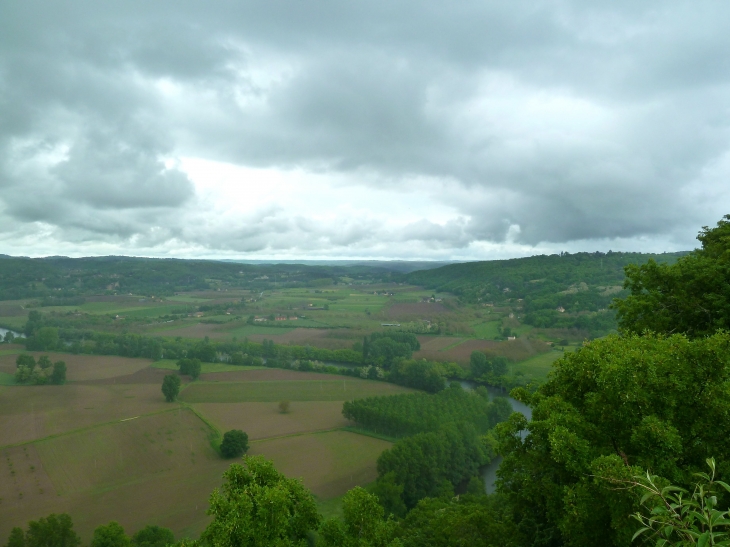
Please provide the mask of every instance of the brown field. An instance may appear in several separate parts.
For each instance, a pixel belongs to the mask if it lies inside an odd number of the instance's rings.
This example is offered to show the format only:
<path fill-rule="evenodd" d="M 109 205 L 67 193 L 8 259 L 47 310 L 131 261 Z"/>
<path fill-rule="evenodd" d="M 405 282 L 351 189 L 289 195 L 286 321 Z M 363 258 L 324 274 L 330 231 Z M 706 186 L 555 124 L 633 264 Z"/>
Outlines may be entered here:
<path fill-rule="evenodd" d="M 398 303 L 391 306 L 385 311 L 386 317 L 393 319 L 408 318 L 416 316 L 420 318 L 428 318 L 436 314 L 444 313 L 450 311 L 446 307 L 439 303 L 434 303 L 421 302 L 417 303 Z"/>
<path fill-rule="evenodd" d="M 237 429 L 245 431 L 251 440 L 256 440 L 344 427 L 351 424 L 342 416 L 342 401 L 296 401 L 290 403 L 290 412 L 286 414 L 279 413 L 278 402 L 238 403 L 198 403 L 193 406 L 212 423 L 222 431 Z"/>
<path fill-rule="evenodd" d="M 392 446 L 389 442 L 374 438 L 342 431 L 333 431 L 257 442 L 252 444 L 249 454 L 262 454 L 273 460 L 277 469 L 290 477 L 302 477 L 304 484 L 316 495 L 326 499 L 341 495 L 354 486 L 368 484 L 377 478 L 376 460 L 382 451 Z"/>
<path fill-rule="evenodd" d="M 293 370 L 277 369 L 255 369 L 251 370 L 234 371 L 202 374 L 200 377 L 200 381 L 213 382 L 273 381 L 308 380 L 342 380 L 343 376 L 308 372 L 301 372 Z"/>
<path fill-rule="evenodd" d="M 315 341 L 312 345 L 319 347 L 319 341 L 329 333 L 329 329 L 301 328 L 296 328 L 282 334 L 269 334 L 265 335 L 259 334 L 250 335 L 249 339 L 253 341 L 260 342 L 264 339 L 272 340 L 278 344 L 302 345 L 304 343 Z"/>
<path fill-rule="evenodd" d="M 418 338 L 421 345 L 421 351 L 439 351 L 449 346 L 460 342 L 464 340 L 463 338 L 440 336 L 436 337 L 430 336 L 423 336 Z"/>
<path fill-rule="evenodd" d="M 131 374 L 148 367 L 153 362 L 149 359 L 140 359 L 112 356 L 80 355 L 40 352 L 28 352 L 37 359 L 42 355 L 48 355 L 52 362 L 63 360 L 67 365 L 67 380 L 71 382 L 76 381 L 106 379 Z M 0 372 L 15 373 L 17 355 L 1 355 L 0 360 Z"/>
<path fill-rule="evenodd" d="M 135 384 L 154 384 L 160 387 L 165 376 L 174 372 L 170 370 L 147 367 L 131 374 L 124 375 L 108 378 L 75 382 L 76 384 L 91 385 Z M 191 381 L 188 376 L 180 376 L 181 383 L 185 384 Z"/>
<path fill-rule="evenodd" d="M 116 520 L 130 533 L 152 523 L 172 528 L 178 536 L 199 533 L 209 520 L 204 513 L 207 506 L 207 499 L 213 488 L 220 485 L 222 473 L 231 462 L 220 459 L 210 446 L 208 440 L 209 428 L 190 411 L 182 410 L 110 425 L 25 446 L 1 450 L 4 457 L 0 473 L 0 506 L 3 516 L 0 520 L 0 537 L 7 537 L 12 526 L 25 526 L 28 520 L 54 513 L 68 512 L 72 517 L 76 529 L 87 542 L 94 528 L 100 524 Z"/>
<path fill-rule="evenodd" d="M 6 304 L 1 306 L 0 307 L 0 316 L 3 317 L 26 316 L 28 312 L 21 306 L 17 304 L 15 305 Z"/>
<path fill-rule="evenodd" d="M 161 393 L 159 385 L 124 385 L 92 386 L 68 384 L 61 386 L 14 386 L 0 387 L 0 444 L 7 445 L 26 442 L 72 430 L 161 410 L 168 408 Z"/>

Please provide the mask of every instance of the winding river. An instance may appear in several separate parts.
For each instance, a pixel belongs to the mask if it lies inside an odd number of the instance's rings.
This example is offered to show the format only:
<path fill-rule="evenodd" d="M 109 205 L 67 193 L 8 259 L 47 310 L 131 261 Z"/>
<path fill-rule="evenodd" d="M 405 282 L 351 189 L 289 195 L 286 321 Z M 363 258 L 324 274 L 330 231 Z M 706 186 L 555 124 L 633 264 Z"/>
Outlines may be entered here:
<path fill-rule="evenodd" d="M 488 464 L 480 469 L 481 475 L 484 481 L 486 492 L 491 493 L 495 491 L 496 472 L 502 460 L 502 456 L 498 456 Z M 508 400 L 512 407 L 513 411 L 520 412 L 530 421 L 532 414 L 530 407 L 508 396 L 508 393 L 498 388 L 487 386 L 490 397 L 503 397 Z M 471 390 L 476 387 L 472 382 L 462 381 L 461 384 L 465 390 Z"/>

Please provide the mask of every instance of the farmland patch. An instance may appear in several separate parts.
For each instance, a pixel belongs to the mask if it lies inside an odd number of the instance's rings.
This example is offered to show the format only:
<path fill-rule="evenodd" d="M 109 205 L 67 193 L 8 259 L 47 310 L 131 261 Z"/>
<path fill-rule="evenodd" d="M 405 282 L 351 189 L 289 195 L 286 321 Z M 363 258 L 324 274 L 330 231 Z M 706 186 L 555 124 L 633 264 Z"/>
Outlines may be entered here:
<path fill-rule="evenodd" d="M 38 352 L 28 352 L 37 359 L 42 355 L 48 355 L 52 362 L 63 360 L 67 365 L 67 381 L 75 381 L 104 379 L 131 374 L 147 367 L 153 362 L 149 359 L 141 359 L 113 356 L 79 355 Z M 18 355 L 0 355 L 0 371 L 13 374 L 17 368 L 15 362 Z"/>
<path fill-rule="evenodd" d="M 377 478 L 376 460 L 381 453 L 392 446 L 389 442 L 367 436 L 341 431 L 336 431 L 270 440 L 252 443 L 249 454 L 262 454 L 272 459 L 277 469 L 290 477 L 302 477 L 305 485 L 316 495 L 326 499 L 341 495 L 353 487 L 370 483 Z"/>
<path fill-rule="evenodd" d="M 337 380 L 325 380 L 258 382 L 195 382 L 181 392 L 180 399 L 190 403 L 213 402 L 227 403 L 244 402 L 277 402 L 282 400 L 297 401 L 343 401 L 357 398 L 408 392 L 413 390 L 387 383 L 343 377 Z"/>
<path fill-rule="evenodd" d="M 26 442 L 78 429 L 168 408 L 160 390 L 160 384 L 138 385 L 71 385 L 58 386 L 22 386 L 0 387 L 0 429 L 2 433 L 1 444 L 6 445 Z"/>
<path fill-rule="evenodd" d="M 222 431 L 240 429 L 246 432 L 251 440 L 324 430 L 347 426 L 349 422 L 342 415 L 342 401 L 297 401 L 290 404 L 290 411 L 282 415 L 276 402 L 240 403 L 198 403 L 193 406 Z"/>

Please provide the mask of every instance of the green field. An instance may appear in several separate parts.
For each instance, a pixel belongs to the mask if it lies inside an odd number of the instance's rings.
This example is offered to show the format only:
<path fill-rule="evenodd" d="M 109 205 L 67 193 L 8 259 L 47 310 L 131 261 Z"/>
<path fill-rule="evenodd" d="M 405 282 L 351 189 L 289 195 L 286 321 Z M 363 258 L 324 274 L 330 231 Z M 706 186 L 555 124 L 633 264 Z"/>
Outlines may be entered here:
<path fill-rule="evenodd" d="M 499 331 L 501 323 L 496 317 L 495 320 L 476 324 L 472 326 L 476 337 L 482 339 L 487 339 L 491 340 L 501 335 Z"/>
<path fill-rule="evenodd" d="M 181 392 L 180 400 L 190 403 L 215 402 L 219 403 L 254 402 L 275 402 L 283 400 L 296 401 L 342 401 L 371 396 L 395 394 L 414 391 L 410 389 L 382 382 L 345 377 L 341 380 L 270 381 L 244 382 L 196 382 L 189 385 Z"/>
<path fill-rule="evenodd" d="M 244 366 L 230 365 L 223 363 L 202 363 L 201 368 L 201 374 L 207 373 L 226 372 L 232 372 L 248 370 L 254 370 L 266 368 L 267 367 Z M 177 371 L 178 367 L 175 360 L 161 360 L 153 363 L 150 367 L 154 368 Z"/>
<path fill-rule="evenodd" d="M 1 372 L 0 370 L 0 385 L 15 385 L 15 378 L 13 374 L 5 373 L 7 372 Z"/>
<path fill-rule="evenodd" d="M 561 351 L 554 350 L 550 352 L 541 354 L 520 362 L 513 365 L 515 371 L 521 371 L 527 374 L 530 374 L 536 378 L 541 379 L 545 379 L 552 368 L 552 363 L 564 355 Z"/>

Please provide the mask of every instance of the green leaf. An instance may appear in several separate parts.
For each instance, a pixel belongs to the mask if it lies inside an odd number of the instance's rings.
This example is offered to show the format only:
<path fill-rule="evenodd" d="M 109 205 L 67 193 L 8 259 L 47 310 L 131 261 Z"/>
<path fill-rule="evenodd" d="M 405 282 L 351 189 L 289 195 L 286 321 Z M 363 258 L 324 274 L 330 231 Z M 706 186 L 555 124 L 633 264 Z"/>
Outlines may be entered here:
<path fill-rule="evenodd" d="M 648 527 L 644 527 L 640 529 L 639 529 L 633 536 L 631 540 L 632 542 L 639 536 L 647 531 L 651 530 L 652 529 Z"/>
<path fill-rule="evenodd" d="M 699 537 L 697 544 L 698 547 L 704 547 L 707 545 L 708 541 L 710 538 L 710 532 L 708 531 L 704 533 Z"/>

